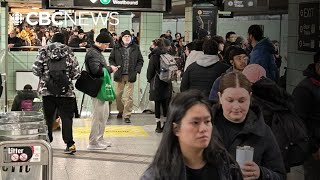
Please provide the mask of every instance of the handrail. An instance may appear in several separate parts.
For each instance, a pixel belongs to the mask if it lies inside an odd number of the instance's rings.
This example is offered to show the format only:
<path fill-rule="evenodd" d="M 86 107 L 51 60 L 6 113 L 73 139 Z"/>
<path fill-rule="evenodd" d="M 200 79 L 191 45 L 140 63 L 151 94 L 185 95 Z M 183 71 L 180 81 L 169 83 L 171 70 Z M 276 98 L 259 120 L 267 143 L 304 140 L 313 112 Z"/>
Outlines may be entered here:
<path fill-rule="evenodd" d="M 44 47 L 46 46 L 21 46 L 19 47 L 14 47 L 9 49 L 9 51 L 18 51 L 22 50 L 20 51 L 27 49 L 30 51 L 33 51 L 30 49 L 37 50 Z M 82 48 L 74 47 L 70 47 L 72 50 L 77 51 L 81 51 L 85 52 L 90 48 Z M 113 48 L 108 48 L 103 52 L 111 52 Z"/>

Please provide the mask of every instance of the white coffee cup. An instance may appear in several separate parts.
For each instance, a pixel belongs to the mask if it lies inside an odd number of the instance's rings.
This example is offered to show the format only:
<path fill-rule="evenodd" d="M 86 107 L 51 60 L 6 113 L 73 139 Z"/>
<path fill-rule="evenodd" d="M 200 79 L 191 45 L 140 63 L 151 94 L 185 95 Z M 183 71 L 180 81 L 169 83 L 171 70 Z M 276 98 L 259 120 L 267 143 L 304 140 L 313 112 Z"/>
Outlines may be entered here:
<path fill-rule="evenodd" d="M 237 146 L 236 153 L 236 160 L 238 163 L 240 167 L 244 165 L 245 163 L 245 162 L 249 161 L 253 161 L 254 148 L 249 146 Z"/>

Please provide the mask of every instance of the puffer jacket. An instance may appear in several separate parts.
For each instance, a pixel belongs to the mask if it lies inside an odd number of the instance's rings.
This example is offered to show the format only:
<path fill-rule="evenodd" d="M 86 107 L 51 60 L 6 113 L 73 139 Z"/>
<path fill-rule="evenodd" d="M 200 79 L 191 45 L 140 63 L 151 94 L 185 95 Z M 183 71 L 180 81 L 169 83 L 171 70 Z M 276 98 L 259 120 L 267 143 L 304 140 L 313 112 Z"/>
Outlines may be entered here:
<path fill-rule="evenodd" d="M 236 159 L 236 150 L 237 146 L 249 146 L 254 148 L 254 153 L 253 160 L 260 168 L 260 180 L 286 180 L 286 173 L 281 153 L 279 147 L 273 134 L 269 126 L 265 125 L 262 113 L 258 106 L 251 106 L 246 118 L 245 123 L 242 130 L 235 136 L 235 138 L 230 140 L 231 144 L 227 147 L 225 147 L 230 154 Z M 224 120 L 219 118 L 222 113 L 222 109 L 215 105 L 213 109 L 214 117 L 214 124 L 216 129 L 214 132 L 218 138 L 222 141 L 222 134 L 224 126 Z"/>
<path fill-rule="evenodd" d="M 250 55 L 250 64 L 258 64 L 262 66 L 266 71 L 266 76 L 274 81 L 277 81 L 276 76 L 277 72 L 277 68 L 275 63 L 275 59 L 274 57 L 275 51 L 274 47 L 271 42 L 268 38 L 263 38 L 265 39 L 260 40 L 257 44 L 253 49 Z"/>
<path fill-rule="evenodd" d="M 160 80 L 158 75 L 160 71 L 160 56 L 161 54 L 165 54 L 166 52 L 164 49 L 156 48 L 151 52 L 150 56 L 149 54 L 150 59 L 147 71 L 147 79 L 150 84 L 150 89 L 149 94 L 150 92 L 149 99 L 151 101 L 158 101 L 166 99 L 168 99 L 171 97 L 172 89 L 172 83 L 170 82 L 168 83 Z"/>
<path fill-rule="evenodd" d="M 33 102 L 34 98 L 38 98 L 38 97 L 37 93 L 31 90 L 21 90 L 23 91 L 18 91 L 17 94 L 14 99 L 12 106 L 11 111 L 21 111 L 21 101 L 24 100 L 32 100 Z"/>
<path fill-rule="evenodd" d="M 77 60 L 75 56 L 70 47 L 67 46 L 58 42 L 54 42 L 56 43 L 52 43 L 47 46 L 43 48 L 39 49 L 38 54 L 32 68 L 33 74 L 39 77 L 40 78 L 39 91 L 40 95 L 45 96 L 53 96 L 47 89 L 46 85 L 46 81 L 50 78 L 49 73 L 48 63 L 50 59 L 57 60 L 62 59 L 66 56 L 66 63 L 67 69 L 66 67 L 67 72 L 66 73 L 69 78 L 69 87 L 70 87 L 67 93 L 63 95 L 60 95 L 60 97 L 74 97 L 74 91 L 73 93 L 74 87 L 72 80 L 73 80 L 77 79 L 80 75 L 79 65 Z"/>
<path fill-rule="evenodd" d="M 311 143 L 313 152 L 317 151 L 320 147 L 320 75 L 317 74 L 315 70 L 315 64 L 310 64 L 307 68 L 302 74 L 307 77 L 301 81 L 294 90 L 293 93 L 295 109 L 298 115 L 304 120 L 306 124 L 312 141 Z"/>

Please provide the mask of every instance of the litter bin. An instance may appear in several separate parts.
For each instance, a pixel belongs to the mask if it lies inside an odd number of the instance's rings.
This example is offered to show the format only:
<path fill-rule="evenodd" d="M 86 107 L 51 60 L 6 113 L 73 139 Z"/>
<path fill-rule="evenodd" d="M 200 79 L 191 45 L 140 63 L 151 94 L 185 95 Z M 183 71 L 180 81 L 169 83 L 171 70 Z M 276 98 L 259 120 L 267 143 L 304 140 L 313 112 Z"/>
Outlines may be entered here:
<path fill-rule="evenodd" d="M 47 127 L 44 120 L 42 112 L 35 112 L 29 111 L 27 112 L 16 112 L 0 113 L 0 142 L 13 141 L 22 141 L 28 142 L 28 140 L 43 140 L 48 141 L 47 132 Z M 36 180 L 40 179 L 41 175 L 42 165 L 22 165 L 20 166 L 1 166 L 1 180 Z M 4 157 L 4 161 L 11 162 L 20 162 L 29 161 L 29 160 L 39 146 L 35 146 L 31 144 L 24 147 L 17 147 L 4 148 L 4 154 L 13 154 L 7 157 L 9 158 Z"/>

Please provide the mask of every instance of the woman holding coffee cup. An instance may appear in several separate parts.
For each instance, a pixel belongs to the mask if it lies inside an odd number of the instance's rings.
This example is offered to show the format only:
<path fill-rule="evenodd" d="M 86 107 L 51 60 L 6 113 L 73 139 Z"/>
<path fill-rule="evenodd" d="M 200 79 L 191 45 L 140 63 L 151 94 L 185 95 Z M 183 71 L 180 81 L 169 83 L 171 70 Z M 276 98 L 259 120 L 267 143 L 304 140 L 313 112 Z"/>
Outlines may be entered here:
<path fill-rule="evenodd" d="M 214 120 L 214 124 L 217 130 L 214 131 L 219 139 L 225 146 L 228 151 L 238 162 L 242 171 L 244 180 L 260 179 L 263 180 L 286 180 L 286 174 L 280 150 L 271 130 L 264 122 L 262 113 L 258 107 L 250 106 L 251 102 L 251 84 L 247 78 L 242 74 L 238 72 L 233 72 L 225 75 L 221 78 L 218 95 L 220 104 L 213 107 Z"/>
<path fill-rule="evenodd" d="M 217 143 L 213 137 L 213 129 L 211 108 L 208 102 L 204 99 L 208 99 L 202 95 L 200 91 L 196 90 L 190 90 L 179 94 L 171 101 L 163 134 L 160 144 L 153 161 L 141 178 L 141 180 L 194 180 L 192 179 L 203 180 L 215 179 L 224 180 L 242 180 L 241 170 L 237 164 L 222 146 Z"/>

